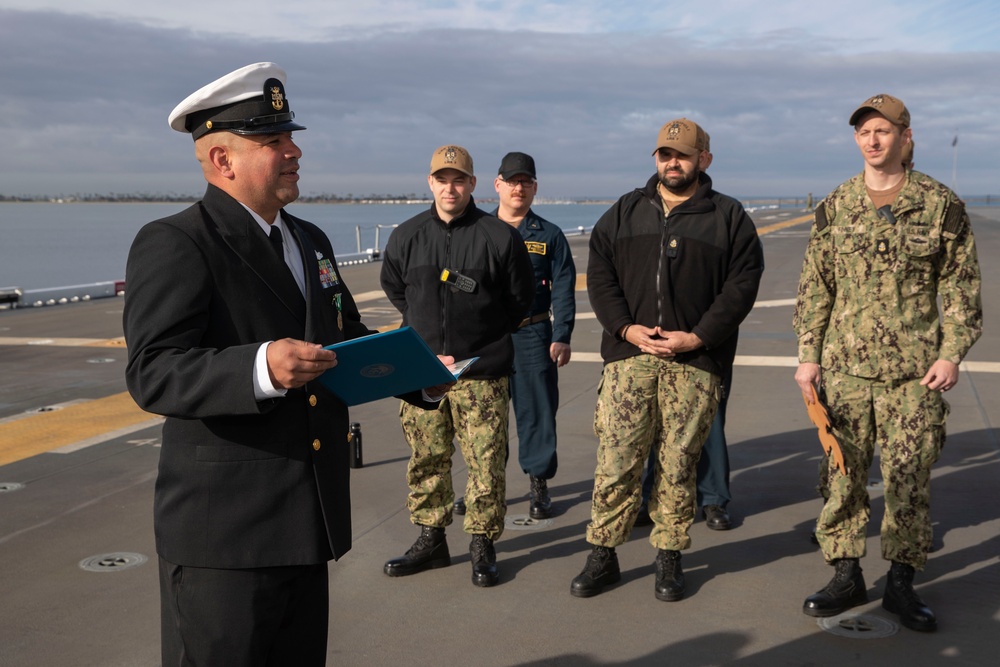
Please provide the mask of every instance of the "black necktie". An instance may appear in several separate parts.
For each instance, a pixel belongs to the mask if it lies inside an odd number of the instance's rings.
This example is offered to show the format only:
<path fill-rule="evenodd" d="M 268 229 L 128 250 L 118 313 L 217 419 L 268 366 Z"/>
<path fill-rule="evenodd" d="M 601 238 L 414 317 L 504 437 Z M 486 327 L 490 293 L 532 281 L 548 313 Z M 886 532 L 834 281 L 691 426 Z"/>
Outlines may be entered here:
<path fill-rule="evenodd" d="M 283 236 L 280 227 L 273 225 L 272 226 L 269 233 L 269 240 L 272 247 L 283 264 L 285 263 L 285 260 L 283 248 Z"/>

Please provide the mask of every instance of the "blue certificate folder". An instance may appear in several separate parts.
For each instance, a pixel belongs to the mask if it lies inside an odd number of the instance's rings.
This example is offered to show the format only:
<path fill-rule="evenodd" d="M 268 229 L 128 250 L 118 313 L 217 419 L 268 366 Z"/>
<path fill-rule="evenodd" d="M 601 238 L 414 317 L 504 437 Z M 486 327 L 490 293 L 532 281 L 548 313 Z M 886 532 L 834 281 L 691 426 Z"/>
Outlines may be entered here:
<path fill-rule="evenodd" d="M 348 406 L 352 406 L 429 387 L 454 382 L 477 358 L 457 362 L 450 367 L 443 365 L 420 336 L 410 326 L 396 329 L 325 346 L 337 353 L 337 365 L 321 375 L 318 379 Z"/>

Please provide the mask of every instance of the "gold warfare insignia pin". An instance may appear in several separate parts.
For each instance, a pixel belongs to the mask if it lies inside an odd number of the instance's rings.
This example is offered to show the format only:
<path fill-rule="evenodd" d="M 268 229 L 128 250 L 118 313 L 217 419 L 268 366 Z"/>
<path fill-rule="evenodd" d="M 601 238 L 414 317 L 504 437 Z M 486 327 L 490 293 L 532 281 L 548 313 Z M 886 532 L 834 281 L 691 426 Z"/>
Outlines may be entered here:
<path fill-rule="evenodd" d="M 271 105 L 274 110 L 279 111 L 284 108 L 284 100 L 283 93 L 280 86 L 271 86 Z"/>
<path fill-rule="evenodd" d="M 526 248 L 529 253 L 543 255 L 543 256 L 547 254 L 547 244 L 543 242 L 529 241 L 525 241 Z"/>

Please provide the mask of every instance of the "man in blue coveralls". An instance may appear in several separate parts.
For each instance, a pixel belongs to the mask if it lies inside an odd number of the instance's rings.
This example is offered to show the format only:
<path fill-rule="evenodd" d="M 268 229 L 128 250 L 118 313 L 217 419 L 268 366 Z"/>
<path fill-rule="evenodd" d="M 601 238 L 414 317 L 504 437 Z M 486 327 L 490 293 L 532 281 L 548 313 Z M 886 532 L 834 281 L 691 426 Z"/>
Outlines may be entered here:
<path fill-rule="evenodd" d="M 555 476 L 557 469 L 556 434 L 556 413 L 559 401 L 557 368 L 569 363 L 571 353 L 570 338 L 574 326 L 576 270 L 568 243 L 560 228 L 534 213 L 531 208 L 538 187 L 534 159 L 522 152 L 511 152 L 504 156 L 494 183 L 500 204 L 494 215 L 520 231 L 534 268 L 536 292 L 531 309 L 513 336 L 515 350 L 514 369 L 510 382 L 519 446 L 519 464 L 530 480 L 531 501 L 529 512 L 530 518 L 543 519 L 551 516 L 552 505 L 546 482 Z M 456 511 L 463 510 L 462 501 L 456 501 Z"/>

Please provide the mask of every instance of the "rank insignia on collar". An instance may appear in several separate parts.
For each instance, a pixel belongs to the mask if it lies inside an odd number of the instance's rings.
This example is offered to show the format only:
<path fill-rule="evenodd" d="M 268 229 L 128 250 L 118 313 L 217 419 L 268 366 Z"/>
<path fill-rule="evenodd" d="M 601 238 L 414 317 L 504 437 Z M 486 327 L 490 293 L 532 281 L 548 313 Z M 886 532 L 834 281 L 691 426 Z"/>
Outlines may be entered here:
<path fill-rule="evenodd" d="M 319 260 L 323 259 L 323 255 L 321 251 L 317 250 L 315 252 L 316 255 L 316 259 Z"/>
<path fill-rule="evenodd" d="M 886 255 L 888 252 L 888 241 L 883 238 L 876 240 L 876 252 L 880 255 Z"/>

